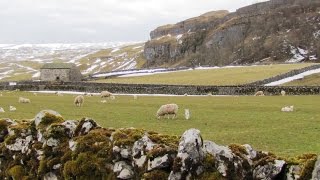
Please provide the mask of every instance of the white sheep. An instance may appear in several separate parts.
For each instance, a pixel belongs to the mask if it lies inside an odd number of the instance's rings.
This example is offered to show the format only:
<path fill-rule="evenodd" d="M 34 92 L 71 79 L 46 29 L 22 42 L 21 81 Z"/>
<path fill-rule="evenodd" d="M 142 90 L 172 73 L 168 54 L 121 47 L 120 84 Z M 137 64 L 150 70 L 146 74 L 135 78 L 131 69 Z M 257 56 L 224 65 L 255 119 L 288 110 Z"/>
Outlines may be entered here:
<path fill-rule="evenodd" d="M 77 95 L 79 96 L 76 96 L 74 100 L 74 104 L 78 107 L 81 107 L 84 102 L 84 97 L 81 95 Z"/>
<path fill-rule="evenodd" d="M 172 120 L 173 119 L 177 116 L 178 110 L 179 109 L 177 104 L 164 104 L 166 105 L 162 105 L 158 110 L 156 114 L 156 115 L 159 120 L 161 116 L 166 116 L 167 114 L 169 120 L 170 117 L 168 116 L 171 114 L 173 114 Z"/>
<path fill-rule="evenodd" d="M 33 93 L 34 96 L 37 96 L 37 93 Z"/>
<path fill-rule="evenodd" d="M 108 91 L 102 91 L 100 94 L 102 99 L 103 98 L 107 98 L 113 95 L 112 94 L 112 93 Z"/>
<path fill-rule="evenodd" d="M 4 113 L 5 112 L 3 108 L 1 106 L 0 108 L 0 113 Z"/>
<path fill-rule="evenodd" d="M 281 95 L 284 96 L 286 95 L 286 92 L 283 90 L 281 90 Z"/>
<path fill-rule="evenodd" d="M 185 119 L 188 120 L 190 119 L 190 110 L 189 109 L 185 109 Z"/>
<path fill-rule="evenodd" d="M 10 105 L 9 107 L 9 111 L 14 112 L 12 111 L 16 111 L 16 107 Z"/>
<path fill-rule="evenodd" d="M 188 96 L 187 92 L 186 94 L 185 92 L 184 96 Z"/>
<path fill-rule="evenodd" d="M 294 110 L 294 106 L 292 105 L 290 106 L 286 106 L 282 108 L 281 109 L 282 112 L 292 112 Z"/>
<path fill-rule="evenodd" d="M 19 98 L 18 102 L 21 103 L 31 103 L 30 99 L 22 97 L 19 97 Z"/>
<path fill-rule="evenodd" d="M 263 91 L 258 91 L 253 95 L 256 96 L 264 96 L 264 95 Z"/>
<path fill-rule="evenodd" d="M 136 100 L 138 99 L 138 96 L 137 95 L 133 95 L 133 99 Z"/>

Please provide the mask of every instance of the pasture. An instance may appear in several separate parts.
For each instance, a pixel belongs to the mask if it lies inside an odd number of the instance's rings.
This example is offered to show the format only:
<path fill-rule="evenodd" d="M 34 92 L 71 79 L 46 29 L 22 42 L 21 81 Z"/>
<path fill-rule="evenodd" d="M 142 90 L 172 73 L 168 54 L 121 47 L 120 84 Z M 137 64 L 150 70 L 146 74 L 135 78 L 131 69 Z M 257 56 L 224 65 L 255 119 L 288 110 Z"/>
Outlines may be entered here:
<path fill-rule="evenodd" d="M 79 120 L 84 117 L 90 117 L 97 121 L 101 126 L 118 128 L 129 127 L 142 128 L 148 130 L 156 131 L 164 134 L 181 135 L 186 130 L 190 128 L 196 128 L 200 130 L 202 135 L 205 140 L 211 140 L 221 145 L 227 145 L 232 143 L 245 144 L 251 144 L 255 150 L 269 151 L 284 157 L 290 157 L 307 153 L 320 153 L 320 113 L 319 109 L 320 103 L 320 96 L 265 96 L 261 97 L 247 96 L 165 96 L 139 96 L 137 100 L 134 100 L 133 96 L 116 96 L 115 100 L 110 100 L 106 103 L 101 103 L 100 96 L 85 97 L 84 107 L 76 107 L 73 103 L 75 95 L 70 95 L 58 96 L 54 94 L 39 94 L 36 96 L 28 92 L 13 92 L 3 91 L 0 100 L 0 105 L 6 112 L 0 114 L 0 118 L 23 119 L 33 119 L 37 112 L 46 109 L 51 109 L 58 112 L 67 120 L 72 119 Z M 163 119 L 159 120 L 154 116 L 160 105 L 167 103 L 175 103 L 179 105 L 178 119 Z M 295 112 L 280 112 L 280 108 L 288 105 L 295 105 Z M 22 104 L 18 103 L 18 96 L 25 97 L 31 99 L 31 104 Z M 189 108 L 191 112 L 191 120 L 184 120 L 184 109 Z M 9 105 L 15 106 L 18 110 L 14 112 L 9 112 Z"/>
<path fill-rule="evenodd" d="M 295 69 L 298 69 L 312 65 L 312 63 L 303 63 L 301 64 L 286 64 L 264 65 L 255 66 L 235 67 L 228 67 L 213 69 L 200 69 L 183 71 L 171 72 L 156 74 L 142 76 L 130 77 L 117 77 L 105 79 L 97 80 L 97 82 L 107 83 L 144 84 L 161 84 L 184 85 L 239 85 L 254 82 L 258 80 L 262 80 L 271 77 L 288 72 Z"/>
<path fill-rule="evenodd" d="M 319 86 L 320 84 L 320 74 L 314 74 L 312 75 L 307 76 L 302 79 L 295 80 L 291 82 L 289 82 L 283 85 L 286 86 Z"/>

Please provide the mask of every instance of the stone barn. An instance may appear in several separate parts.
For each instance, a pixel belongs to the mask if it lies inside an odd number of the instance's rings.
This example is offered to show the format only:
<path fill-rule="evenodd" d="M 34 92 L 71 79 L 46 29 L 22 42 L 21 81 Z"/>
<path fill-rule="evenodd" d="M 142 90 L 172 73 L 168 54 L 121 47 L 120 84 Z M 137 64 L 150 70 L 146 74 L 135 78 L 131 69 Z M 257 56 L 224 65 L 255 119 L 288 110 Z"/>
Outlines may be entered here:
<path fill-rule="evenodd" d="M 48 64 L 44 64 L 42 68 L 40 70 L 40 80 L 43 81 L 62 81 L 66 82 L 75 81 L 81 81 L 82 79 L 82 75 L 80 71 L 76 65 L 72 63 L 46 63 Z"/>

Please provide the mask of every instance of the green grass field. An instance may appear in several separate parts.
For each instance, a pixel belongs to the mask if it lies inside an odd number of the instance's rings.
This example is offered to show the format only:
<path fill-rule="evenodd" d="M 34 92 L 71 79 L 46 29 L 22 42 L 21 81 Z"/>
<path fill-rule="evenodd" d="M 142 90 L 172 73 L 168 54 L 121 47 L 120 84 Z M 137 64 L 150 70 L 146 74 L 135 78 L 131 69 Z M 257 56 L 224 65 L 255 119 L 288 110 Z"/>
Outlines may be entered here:
<path fill-rule="evenodd" d="M 291 81 L 293 82 L 289 82 L 283 85 L 287 86 L 319 86 L 320 84 L 320 74 L 312 74 L 314 75 L 307 76 L 302 79 Z"/>
<path fill-rule="evenodd" d="M 320 153 L 320 144 L 319 140 L 320 132 L 320 96 L 266 96 L 262 97 L 246 96 L 234 97 L 230 96 L 212 97 L 208 96 L 200 97 L 185 96 L 173 97 L 140 97 L 135 101 L 132 96 L 116 96 L 116 99 L 104 104 L 100 102 L 100 97 L 96 96 L 92 97 L 85 97 L 84 107 L 78 108 L 73 105 L 74 95 L 57 96 L 53 94 L 39 94 L 35 97 L 32 93 L 20 92 L 11 92 L 13 93 L 2 92 L 3 96 L 0 97 L 0 106 L 4 108 L 6 112 L 1 114 L 0 117 L 4 118 L 19 119 L 33 119 L 36 114 L 41 110 L 48 109 L 52 109 L 60 113 L 66 120 L 71 119 L 79 120 L 84 117 L 90 117 L 97 121 L 101 126 L 118 128 L 123 127 L 132 127 L 155 131 L 166 134 L 177 135 L 181 135 L 186 130 L 190 128 L 196 128 L 200 130 L 204 139 L 216 142 L 217 144 L 226 145 L 233 143 L 246 144 L 250 144 L 257 150 L 269 151 L 281 156 L 290 157 L 307 153 Z M 159 120 L 154 116 L 159 106 L 166 103 L 177 103 L 180 108 L 178 118 L 173 120 L 164 119 Z M 292 112 L 288 113 L 280 112 L 280 108 L 287 105 L 294 105 L 296 109 Z M 18 104 L 18 96 L 26 97 L 31 99 L 31 104 Z M 189 108 L 191 112 L 191 120 L 184 120 L 184 108 Z M 17 112 L 9 112 L 9 105 L 13 105 L 17 108 Z"/>
<path fill-rule="evenodd" d="M 277 75 L 285 73 L 295 69 L 299 69 L 308 66 L 313 65 L 310 63 L 303 64 L 283 64 L 260 66 L 243 67 L 231 68 L 227 68 L 200 70 L 195 70 L 175 72 L 135 77 L 110 78 L 101 80 L 97 80 L 97 82 L 119 83 L 140 84 L 159 84 L 198 85 L 235 85 L 244 84 L 271 77 Z"/>

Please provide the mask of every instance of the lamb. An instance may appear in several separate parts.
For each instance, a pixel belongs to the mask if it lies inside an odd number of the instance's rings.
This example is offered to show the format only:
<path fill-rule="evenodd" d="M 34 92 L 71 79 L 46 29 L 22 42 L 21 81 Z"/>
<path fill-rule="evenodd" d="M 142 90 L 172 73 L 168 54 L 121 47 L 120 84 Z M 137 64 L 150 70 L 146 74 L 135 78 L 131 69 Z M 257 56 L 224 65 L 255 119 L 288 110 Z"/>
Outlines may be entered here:
<path fill-rule="evenodd" d="M 100 94 L 102 99 L 103 98 L 107 98 L 113 96 L 111 95 L 113 94 L 108 91 L 102 91 Z"/>
<path fill-rule="evenodd" d="M 0 113 L 4 113 L 5 112 L 3 108 L 1 106 L 0 108 Z"/>
<path fill-rule="evenodd" d="M 258 91 L 253 95 L 256 96 L 264 96 L 264 95 L 263 91 Z"/>
<path fill-rule="evenodd" d="M 14 112 L 12 111 L 16 111 L 16 107 L 10 105 L 9 107 L 9 111 Z"/>
<path fill-rule="evenodd" d="M 284 96 L 286 95 L 286 92 L 283 90 L 281 90 L 281 95 Z"/>
<path fill-rule="evenodd" d="M 137 95 L 133 95 L 134 100 L 137 100 L 138 98 L 138 96 Z"/>
<path fill-rule="evenodd" d="M 156 115 L 159 120 L 161 116 L 165 116 L 168 115 L 168 119 L 170 118 L 169 115 L 172 114 L 173 114 L 172 120 L 173 119 L 177 116 L 178 110 L 179 109 L 177 104 L 164 104 L 166 105 L 162 105 L 158 110 L 156 114 Z"/>
<path fill-rule="evenodd" d="M 294 110 L 294 106 L 292 104 L 291 106 L 288 106 L 281 108 L 282 113 L 283 112 L 292 112 Z"/>
<path fill-rule="evenodd" d="M 19 97 L 19 101 L 17 102 L 22 103 L 31 103 L 30 99 L 22 97 Z"/>
<path fill-rule="evenodd" d="M 84 97 L 81 95 L 79 95 L 75 97 L 74 103 L 77 107 L 81 107 L 84 101 Z"/>
<path fill-rule="evenodd" d="M 185 109 L 185 119 L 188 120 L 190 119 L 190 110 L 189 109 Z"/>

